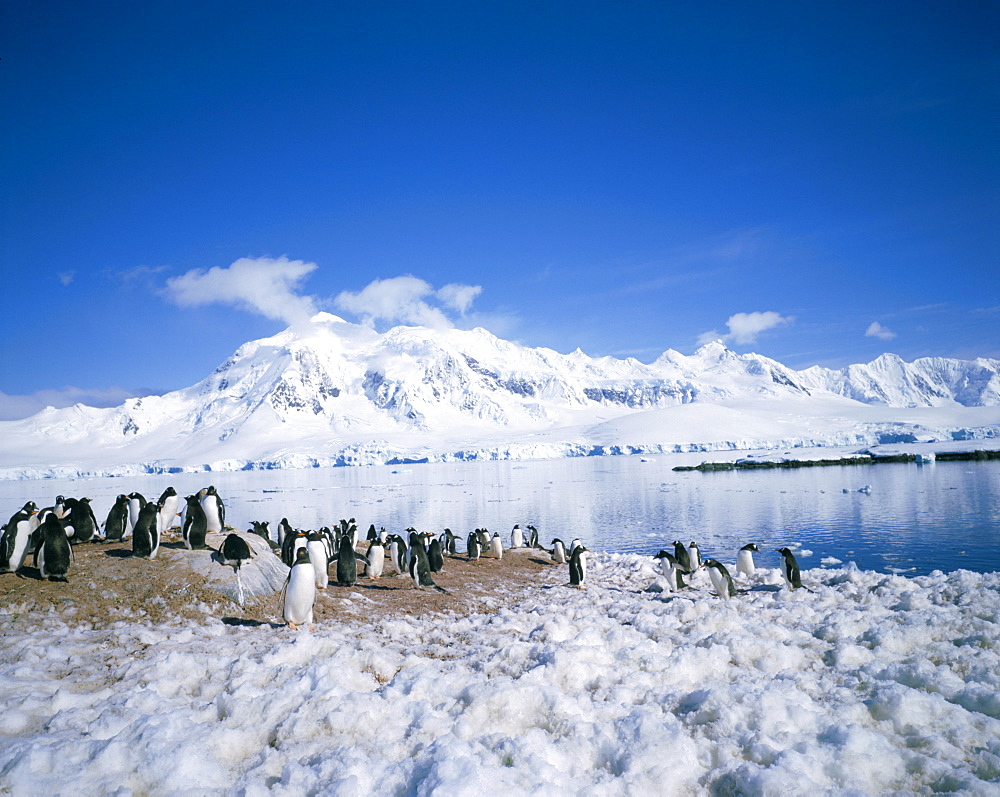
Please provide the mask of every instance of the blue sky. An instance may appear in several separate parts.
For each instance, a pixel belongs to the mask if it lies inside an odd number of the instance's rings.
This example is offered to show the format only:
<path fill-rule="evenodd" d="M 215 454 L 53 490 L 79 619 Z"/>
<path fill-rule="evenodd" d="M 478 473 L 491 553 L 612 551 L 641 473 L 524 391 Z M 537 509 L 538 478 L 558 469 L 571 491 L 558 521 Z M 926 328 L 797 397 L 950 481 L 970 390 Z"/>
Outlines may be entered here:
<path fill-rule="evenodd" d="M 888 350 L 904 356 L 1000 357 L 1000 5 L 980 2 L 789 3 L 637 2 L 249 2 L 89 3 L 8 0 L 0 8 L 0 267 L 6 294 L 0 320 L 0 419 L 23 416 L 49 403 L 116 403 L 126 396 L 187 387 L 205 376 L 246 340 L 276 333 L 300 312 L 322 308 L 384 329 L 398 322 L 479 326 L 526 345 L 651 360 L 668 347 L 688 354 L 714 335 L 737 351 L 757 351 L 796 368 L 865 362 Z"/>

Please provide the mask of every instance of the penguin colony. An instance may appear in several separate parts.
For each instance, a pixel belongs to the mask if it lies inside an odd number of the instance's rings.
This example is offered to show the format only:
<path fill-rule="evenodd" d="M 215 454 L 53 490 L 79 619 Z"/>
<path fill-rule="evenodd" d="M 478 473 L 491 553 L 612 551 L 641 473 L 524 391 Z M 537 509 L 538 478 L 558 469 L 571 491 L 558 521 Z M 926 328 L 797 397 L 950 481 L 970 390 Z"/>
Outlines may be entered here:
<path fill-rule="evenodd" d="M 255 556 L 245 539 L 225 524 L 225 503 L 213 485 L 183 499 L 169 486 L 154 503 L 136 492 L 117 496 L 103 524 L 98 521 L 89 499 L 57 496 L 52 506 L 41 508 L 29 500 L 4 524 L 0 538 L 0 573 L 25 574 L 30 561 L 44 580 L 67 582 L 74 562 L 74 547 L 83 543 L 131 542 L 132 556 L 155 560 L 165 535 L 171 536 L 189 550 L 205 550 L 220 564 L 232 568 L 238 579 L 240 568 Z M 440 535 L 409 528 L 399 535 L 370 525 L 364 540 L 360 539 L 356 519 L 343 519 L 333 527 L 305 530 L 293 527 L 287 518 L 280 519 L 274 541 L 268 521 L 253 521 L 246 533 L 261 536 L 290 570 L 280 597 L 283 620 L 293 629 L 312 624 L 317 593 L 329 588 L 332 573 L 337 586 L 354 587 L 360 575 L 372 580 L 391 575 L 408 578 L 416 589 L 431 589 L 450 595 L 433 577 L 444 569 L 445 555 L 456 556 L 458 536 L 447 527 Z M 697 543 L 673 542 L 673 552 L 661 550 L 654 556 L 671 593 L 692 588 L 688 581 L 704 570 L 716 595 L 728 599 L 740 594 L 727 568 L 716 558 L 703 559 Z M 587 549 L 577 537 L 568 546 L 557 537 L 544 549 L 535 526 L 515 524 L 509 535 L 509 550 L 545 550 L 555 565 L 568 565 L 569 587 L 584 588 L 587 582 Z M 479 564 L 489 559 L 501 560 L 505 550 L 501 534 L 482 528 L 473 530 L 465 540 L 467 560 Z M 781 573 L 787 589 L 804 589 L 797 561 L 788 546 L 776 550 L 781 554 Z M 734 572 L 745 579 L 754 579 L 756 571 L 753 554 L 761 551 L 753 542 L 738 550 Z M 207 534 L 231 531 L 216 550 L 207 545 Z"/>

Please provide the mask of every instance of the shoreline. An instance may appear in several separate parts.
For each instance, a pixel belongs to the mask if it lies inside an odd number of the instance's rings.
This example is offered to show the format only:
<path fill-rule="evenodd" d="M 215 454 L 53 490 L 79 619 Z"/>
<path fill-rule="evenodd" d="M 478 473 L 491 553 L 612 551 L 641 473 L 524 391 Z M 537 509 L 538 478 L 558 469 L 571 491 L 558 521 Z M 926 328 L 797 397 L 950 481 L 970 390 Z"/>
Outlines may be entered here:
<path fill-rule="evenodd" d="M 866 451 L 853 456 L 846 456 L 838 458 L 798 459 L 781 457 L 773 459 L 757 458 L 753 455 L 733 461 L 713 462 L 704 462 L 699 465 L 678 465 L 671 469 L 677 472 L 699 471 L 706 472 L 765 469 L 842 466 L 888 464 L 930 464 L 936 462 L 945 462 L 972 461 L 979 462 L 1000 460 L 1000 449 L 977 449 L 970 451 L 945 451 L 925 453 L 899 453 L 883 454 Z"/>

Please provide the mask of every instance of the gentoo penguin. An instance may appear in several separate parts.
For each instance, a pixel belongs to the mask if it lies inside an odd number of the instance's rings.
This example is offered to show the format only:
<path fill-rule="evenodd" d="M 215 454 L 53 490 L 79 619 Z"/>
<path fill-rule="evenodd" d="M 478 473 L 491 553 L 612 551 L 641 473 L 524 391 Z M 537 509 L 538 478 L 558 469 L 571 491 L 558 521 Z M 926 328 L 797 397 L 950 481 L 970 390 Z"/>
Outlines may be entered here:
<path fill-rule="evenodd" d="M 157 503 L 161 506 L 158 515 L 158 529 L 161 536 L 168 531 L 174 526 L 174 520 L 178 513 L 178 508 L 180 499 L 174 487 L 170 486 L 164 490 Z"/>
<path fill-rule="evenodd" d="M 449 528 L 445 528 L 441 536 L 443 550 L 452 555 L 457 554 L 457 537 Z"/>
<path fill-rule="evenodd" d="M 128 509 L 128 523 L 122 539 L 128 539 L 132 534 L 141 509 L 147 502 L 143 495 L 137 492 L 133 492 L 128 495 L 129 500 Z"/>
<path fill-rule="evenodd" d="M 73 527 L 74 531 L 71 541 L 74 544 L 89 542 L 99 535 L 99 525 L 91 507 L 89 498 L 78 499 L 70 498 L 66 500 L 66 505 L 69 509 L 68 518 L 69 525 Z"/>
<path fill-rule="evenodd" d="M 370 543 L 372 541 L 378 538 L 378 534 L 374 525 L 375 524 L 370 524 L 369 528 L 366 535 L 366 541 Z"/>
<path fill-rule="evenodd" d="M 656 556 L 657 560 L 660 562 L 661 572 L 663 576 L 666 580 L 671 591 L 676 592 L 689 586 L 683 580 L 682 576 L 683 572 L 680 568 L 678 564 L 675 556 L 664 550 L 660 550 Z"/>
<path fill-rule="evenodd" d="M 704 563 L 708 570 L 711 581 L 718 595 L 727 599 L 736 595 L 736 590 L 731 577 L 726 567 L 713 558 L 708 558 Z"/>
<path fill-rule="evenodd" d="M 412 554 L 409 564 L 409 574 L 414 583 L 415 588 L 431 587 L 445 594 L 450 594 L 448 591 L 435 584 L 432 579 L 427 553 L 415 532 L 410 533 L 410 550 Z"/>
<path fill-rule="evenodd" d="M 444 561 L 441 541 L 437 538 L 433 538 L 430 543 L 427 549 L 427 553 L 430 571 L 433 573 L 443 571 Z"/>
<path fill-rule="evenodd" d="M 300 548 L 290 569 L 283 591 L 283 618 L 291 629 L 298 630 L 299 626 L 313 623 L 313 610 L 316 594 L 315 571 L 309 557 L 308 549 Z"/>
<path fill-rule="evenodd" d="M 695 541 L 692 541 L 687 548 L 688 553 L 692 570 L 698 570 L 702 565 L 702 560 L 699 547 Z"/>
<path fill-rule="evenodd" d="M 577 545 L 573 550 L 570 557 L 569 564 L 570 586 L 581 587 L 584 585 L 586 576 L 586 556 L 588 549 L 582 545 Z"/>
<path fill-rule="evenodd" d="M 238 533 L 229 533 L 218 550 L 219 561 L 224 565 L 233 567 L 234 572 L 238 571 L 243 564 L 251 559 L 254 555 L 248 543 Z"/>
<path fill-rule="evenodd" d="M 225 526 L 225 507 L 221 498 L 213 485 L 205 489 L 205 493 L 201 500 L 201 504 L 206 516 L 207 522 L 207 527 L 209 532 L 221 532 Z"/>
<path fill-rule="evenodd" d="M 33 501 L 29 501 L 12 516 L 4 528 L 3 535 L 0 539 L 0 573 L 9 572 L 15 572 L 23 567 L 25 559 L 31 547 L 30 543 L 34 529 L 33 518 L 38 514 L 38 507 Z"/>
<path fill-rule="evenodd" d="M 519 525 L 520 524 L 515 524 L 511 532 L 511 541 L 510 548 L 515 549 L 524 547 L 524 541 L 523 532 Z"/>
<path fill-rule="evenodd" d="M 319 532 L 310 532 L 307 536 L 307 548 L 310 560 L 315 571 L 316 589 L 325 590 L 329 581 L 328 567 L 330 551 L 327 546 L 325 535 Z"/>
<path fill-rule="evenodd" d="M 34 565 L 38 567 L 42 578 L 52 581 L 68 581 L 67 576 L 73 557 L 72 548 L 66 536 L 64 528 L 55 514 L 51 512 L 39 529 L 41 535 L 34 552 Z"/>
<path fill-rule="evenodd" d="M 794 555 L 790 549 L 786 547 L 782 547 L 776 551 L 782 554 L 781 573 L 788 587 L 794 589 L 803 587 L 801 580 L 799 567 Z"/>
<path fill-rule="evenodd" d="M 401 575 L 407 573 L 406 563 L 407 557 L 406 544 L 402 537 L 397 534 L 393 534 L 388 537 L 389 545 L 389 559 L 395 573 Z"/>
<path fill-rule="evenodd" d="M 290 529 L 284 534 L 281 546 L 281 559 L 289 567 L 293 566 L 296 558 L 296 547 L 305 534 L 299 530 Z"/>
<path fill-rule="evenodd" d="M 104 526 L 104 539 L 108 541 L 120 541 L 125 537 L 126 529 L 128 528 L 129 508 L 129 499 L 127 495 L 119 494 L 116 499 L 109 513 Z"/>
<path fill-rule="evenodd" d="M 674 541 L 673 543 L 675 550 L 674 555 L 677 561 L 677 565 L 684 573 L 692 573 L 693 569 L 689 553 L 686 547 L 680 541 Z"/>
<path fill-rule="evenodd" d="M 371 578 L 380 578 L 384 570 L 385 556 L 385 546 L 376 538 L 369 543 L 366 555 L 368 562 L 366 569 L 366 574 Z"/>
<path fill-rule="evenodd" d="M 157 517 L 159 508 L 155 503 L 149 502 L 144 505 L 140 511 L 133 529 L 132 540 L 132 557 L 154 559 L 158 551 L 160 542 L 157 524 Z"/>
<path fill-rule="evenodd" d="M 206 547 L 207 519 L 202 505 L 197 496 L 186 496 L 186 509 L 182 529 L 182 536 L 185 546 L 189 549 L 202 549 Z"/>
<path fill-rule="evenodd" d="M 479 537 L 476 531 L 472 531 L 467 538 L 467 558 L 472 561 L 479 560 L 480 556 L 480 548 Z"/>
<path fill-rule="evenodd" d="M 753 558 L 753 552 L 761 552 L 753 542 L 742 547 L 738 552 L 736 566 L 736 573 L 752 577 L 755 573 L 755 564 Z"/>
<path fill-rule="evenodd" d="M 269 521 L 251 521 L 251 527 L 248 531 L 248 533 L 252 533 L 264 539 L 273 550 L 279 546 L 270 538 Z"/>
<path fill-rule="evenodd" d="M 496 559 L 502 559 L 503 555 L 503 545 L 498 532 L 495 532 L 491 540 L 490 548 L 492 557 Z"/>
<path fill-rule="evenodd" d="M 357 579 L 357 562 L 360 558 L 366 565 L 369 561 L 363 556 L 356 553 L 350 542 L 350 537 L 346 534 L 342 539 L 339 549 L 336 555 L 336 569 L 338 585 L 343 586 L 355 586 Z"/>
<path fill-rule="evenodd" d="M 286 536 L 292 532 L 292 529 L 288 520 L 287 517 L 283 517 L 279 522 L 278 527 L 278 544 L 283 550 L 284 543 Z"/>
<path fill-rule="evenodd" d="M 565 547 L 561 539 L 556 538 L 552 540 L 552 548 L 551 555 L 553 560 L 558 564 L 563 564 L 568 561 Z"/>
<path fill-rule="evenodd" d="M 485 554 L 486 551 L 490 549 L 491 545 L 491 538 L 487 529 L 483 528 L 481 529 L 477 529 L 476 532 L 479 542 L 480 551 Z"/>
<path fill-rule="evenodd" d="M 539 542 L 538 531 L 532 524 L 527 526 L 529 532 L 527 544 L 529 548 L 536 549 L 541 549 L 542 547 Z"/>

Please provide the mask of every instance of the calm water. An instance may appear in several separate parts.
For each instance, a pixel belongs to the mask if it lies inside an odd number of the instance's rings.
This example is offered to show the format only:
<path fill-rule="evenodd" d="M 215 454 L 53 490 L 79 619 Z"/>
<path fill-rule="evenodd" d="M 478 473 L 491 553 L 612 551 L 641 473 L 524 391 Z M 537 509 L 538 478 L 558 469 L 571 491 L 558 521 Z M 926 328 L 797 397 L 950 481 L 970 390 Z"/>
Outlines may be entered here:
<path fill-rule="evenodd" d="M 592 549 L 653 554 L 675 539 L 696 540 L 704 553 L 731 565 L 740 546 L 754 541 L 762 548 L 758 563 L 775 567 L 780 556 L 772 550 L 786 544 L 796 550 L 803 569 L 854 560 L 863 569 L 914 574 L 962 568 L 984 572 L 1000 570 L 1000 462 L 810 468 L 791 470 L 674 473 L 675 458 L 606 457 L 525 462 L 470 463 L 312 470 L 166 475 L 67 481 L 0 482 L 0 514 L 4 522 L 28 499 L 50 506 L 56 494 L 91 497 L 98 519 L 103 522 L 116 494 L 136 490 L 153 500 L 170 484 L 183 496 L 214 483 L 227 504 L 227 522 L 245 529 L 251 520 L 271 520 L 272 527 L 285 515 L 295 527 L 312 528 L 332 524 L 342 517 L 356 517 L 363 532 L 371 522 L 397 532 L 410 526 L 437 532 L 447 526 L 464 537 L 472 528 L 486 527 L 506 537 L 514 523 L 536 525 L 546 545 L 553 537 L 579 537 Z"/>

